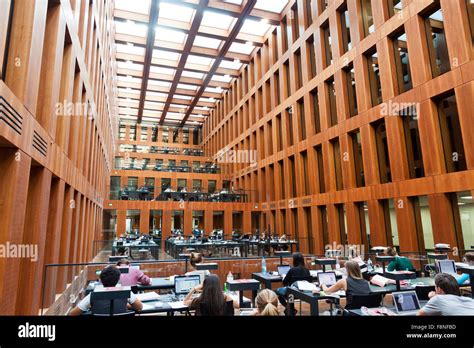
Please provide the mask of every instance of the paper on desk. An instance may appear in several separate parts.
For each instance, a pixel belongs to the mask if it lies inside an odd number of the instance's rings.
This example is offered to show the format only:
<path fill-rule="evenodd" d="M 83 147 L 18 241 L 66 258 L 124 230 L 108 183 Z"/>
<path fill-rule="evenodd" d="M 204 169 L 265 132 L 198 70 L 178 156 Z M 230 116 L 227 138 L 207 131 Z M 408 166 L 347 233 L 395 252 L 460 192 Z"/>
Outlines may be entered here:
<path fill-rule="evenodd" d="M 297 286 L 299 290 L 304 291 L 313 291 L 317 290 L 317 289 L 316 285 L 307 281 L 297 281 Z"/>
<path fill-rule="evenodd" d="M 177 301 L 175 302 L 168 302 L 169 306 L 174 309 L 186 308 L 189 306 L 184 305 L 184 302 L 182 301 Z"/>
<path fill-rule="evenodd" d="M 144 301 L 149 301 L 156 300 L 160 298 L 160 295 L 155 292 L 148 292 L 144 293 L 136 294 L 136 298 L 143 302 Z"/>
<path fill-rule="evenodd" d="M 143 307 L 142 306 L 142 311 L 151 310 L 155 308 L 155 306 L 147 303 L 142 303 Z"/>

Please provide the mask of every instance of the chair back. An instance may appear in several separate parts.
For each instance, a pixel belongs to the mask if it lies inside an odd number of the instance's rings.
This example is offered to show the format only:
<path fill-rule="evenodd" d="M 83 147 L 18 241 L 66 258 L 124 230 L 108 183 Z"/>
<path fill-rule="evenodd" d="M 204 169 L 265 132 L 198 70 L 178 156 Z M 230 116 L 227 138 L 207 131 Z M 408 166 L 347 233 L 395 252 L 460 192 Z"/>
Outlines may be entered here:
<path fill-rule="evenodd" d="M 382 299 L 382 295 L 380 294 L 368 294 L 366 295 L 353 295 L 351 296 L 351 300 L 349 305 L 346 305 L 345 309 L 359 309 L 363 306 L 367 307 L 368 308 L 373 308 L 378 307 L 381 305 Z"/>
<path fill-rule="evenodd" d="M 223 316 L 233 316 L 234 314 L 233 301 L 226 301 L 225 305 L 224 306 Z M 196 311 L 196 316 L 208 316 L 212 315 L 208 312 L 206 304 L 201 302 L 200 304 L 199 302 L 199 309 L 200 310 Z"/>
<path fill-rule="evenodd" d="M 111 292 L 105 291 L 95 291 L 91 293 L 91 311 L 93 315 L 107 315 L 112 316 L 123 313 L 127 312 L 127 307 L 128 299 L 130 296 L 130 290 L 124 290 L 120 291 L 115 291 Z"/>

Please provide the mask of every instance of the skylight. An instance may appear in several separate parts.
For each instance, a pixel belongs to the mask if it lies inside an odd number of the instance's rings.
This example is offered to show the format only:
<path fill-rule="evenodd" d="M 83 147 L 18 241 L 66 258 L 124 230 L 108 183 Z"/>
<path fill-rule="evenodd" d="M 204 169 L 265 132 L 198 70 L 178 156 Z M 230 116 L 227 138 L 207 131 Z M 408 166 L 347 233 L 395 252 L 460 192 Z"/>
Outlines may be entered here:
<path fill-rule="evenodd" d="M 178 84 L 177 87 L 178 88 L 186 89 L 191 90 L 196 90 L 197 87 L 192 85 L 184 84 Z"/>
<path fill-rule="evenodd" d="M 222 68 L 224 68 L 238 70 L 242 67 L 242 63 L 233 61 L 222 60 L 219 66 Z"/>
<path fill-rule="evenodd" d="M 162 50 L 155 50 L 157 49 L 153 50 L 153 57 L 158 59 L 162 59 L 174 61 L 178 61 L 180 56 L 180 54 L 173 52 L 166 51 Z"/>
<path fill-rule="evenodd" d="M 209 66 L 213 63 L 214 59 L 203 57 L 193 55 L 189 55 L 187 61 L 187 63 L 193 64 L 197 64 L 202 65 Z"/>
<path fill-rule="evenodd" d="M 245 54 L 251 54 L 252 50 L 253 52 L 254 47 L 253 45 L 243 44 L 234 42 L 231 46 L 230 45 L 229 51 L 234 52 Z"/>
<path fill-rule="evenodd" d="M 199 36 L 196 36 L 194 41 L 194 45 L 208 48 L 217 49 L 220 45 L 222 41 L 217 39 L 209 38 L 201 36 L 197 35 Z"/>
<path fill-rule="evenodd" d="M 186 34 L 180 31 L 176 30 L 169 29 L 161 27 L 158 26 L 155 30 L 156 34 L 156 35 L 155 39 L 165 41 L 178 43 L 183 44 L 185 40 L 186 36 Z"/>
<path fill-rule="evenodd" d="M 145 14 L 149 14 L 150 4 L 150 0 L 131 1 L 129 0 L 115 0 L 114 7 L 117 9 L 138 13 Z"/>
<path fill-rule="evenodd" d="M 164 68 L 160 67 L 152 66 L 150 68 L 150 72 L 161 74 L 169 75 L 173 75 L 175 73 L 175 69 Z"/>
<path fill-rule="evenodd" d="M 211 11 L 205 11 L 204 14 L 201 24 L 201 25 L 211 27 L 228 30 L 234 20 L 234 18 L 228 15 L 226 15 Z"/>
<path fill-rule="evenodd" d="M 160 121 L 161 113 L 156 110 L 170 107 L 170 112 L 163 115 L 164 124 L 179 124 L 188 110 L 189 114 L 185 123 L 189 126 L 206 117 L 222 94 L 227 92 L 234 77 L 250 59 L 256 48 L 252 42 L 263 42 L 264 37 L 274 26 L 268 22 L 278 16 L 270 16 L 269 12 L 280 14 L 290 0 L 257 0 L 255 11 L 263 20 L 251 16 L 248 18 L 240 16 L 234 11 L 242 10 L 243 0 L 229 0 L 209 1 L 209 5 L 204 8 L 197 6 L 199 0 L 167 0 L 159 1 L 158 22 L 150 26 L 155 30 L 155 46 L 153 47 L 151 64 L 144 60 L 147 54 L 146 42 L 148 34 L 151 0 L 115 0 L 116 47 L 117 85 L 114 89 L 118 95 L 120 109 L 119 118 L 124 117 L 125 122 L 138 122 L 152 119 L 154 123 Z M 230 42 L 230 50 L 220 62 L 218 69 L 211 77 L 210 82 L 204 82 L 217 58 L 220 49 L 237 21 L 241 21 L 240 37 L 246 37 L 246 41 Z M 201 24 L 190 51 L 184 52 L 185 44 L 197 13 L 202 14 Z M 145 93 L 145 109 L 139 118 L 131 117 L 138 114 L 143 78 L 148 78 L 148 87 Z M 197 106 L 189 107 L 202 87 L 205 93 L 200 97 Z M 178 63 L 184 54 L 186 58 L 183 71 L 177 72 Z M 171 86 L 177 84 L 177 89 L 173 95 L 169 95 Z M 137 36 L 129 42 L 127 36 Z M 148 76 L 142 76 L 144 71 L 149 71 Z M 217 3 L 225 4 L 217 9 Z M 173 103 L 165 104 L 171 99 Z"/>
<path fill-rule="evenodd" d="M 140 24 L 128 22 L 129 21 L 123 22 L 118 21 L 114 24 L 116 24 L 116 33 L 132 35 L 142 37 L 146 37 L 148 30 L 147 26 L 144 24 Z"/>
<path fill-rule="evenodd" d="M 148 81 L 149 85 L 153 85 L 163 87 L 168 87 L 168 89 L 171 85 L 171 83 L 169 82 L 153 80 L 150 80 Z"/>
<path fill-rule="evenodd" d="M 117 52 L 119 52 L 144 56 L 145 52 L 145 50 L 143 47 L 126 45 L 122 44 L 117 44 Z"/>
<path fill-rule="evenodd" d="M 143 71 L 143 65 L 134 63 L 132 62 L 124 62 L 118 61 L 117 63 L 117 67 L 120 69 L 128 69 L 140 71 Z"/>
<path fill-rule="evenodd" d="M 194 12 L 192 8 L 177 5 L 164 2 L 160 2 L 159 17 L 171 19 L 183 22 L 190 22 L 193 16 Z"/>
<path fill-rule="evenodd" d="M 288 3 L 288 0 L 258 0 L 255 6 L 256 9 L 259 9 L 268 11 L 276 13 L 281 13 L 282 11 Z"/>
<path fill-rule="evenodd" d="M 262 36 L 266 34 L 271 27 L 271 25 L 263 23 L 259 21 L 248 19 L 246 19 L 241 29 L 241 32 L 244 33 L 258 35 Z"/>
<path fill-rule="evenodd" d="M 205 74 L 201 73 L 199 73 L 188 71 L 186 71 L 186 70 L 182 72 L 182 76 L 187 77 L 201 79 L 203 79 Z"/>

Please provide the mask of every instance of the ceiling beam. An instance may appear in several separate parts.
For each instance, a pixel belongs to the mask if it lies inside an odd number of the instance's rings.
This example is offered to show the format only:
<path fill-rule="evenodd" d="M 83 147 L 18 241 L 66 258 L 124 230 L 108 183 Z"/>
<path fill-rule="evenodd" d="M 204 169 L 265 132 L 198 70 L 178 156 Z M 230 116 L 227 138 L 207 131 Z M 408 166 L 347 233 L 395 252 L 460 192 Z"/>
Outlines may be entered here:
<path fill-rule="evenodd" d="M 160 58 L 152 58 L 151 65 L 153 66 L 166 68 L 173 69 L 177 69 L 179 66 L 179 61 L 172 60 Z M 128 60 L 138 64 L 143 64 L 144 58 L 143 56 L 135 54 L 120 52 L 116 52 L 116 60 L 126 62 Z M 183 69 L 185 71 L 207 74 L 209 71 L 210 66 L 201 64 L 191 63 L 187 63 Z M 215 74 L 223 76 L 228 75 L 233 77 L 237 77 L 240 75 L 240 71 L 233 69 L 224 68 L 220 67 Z"/>
<path fill-rule="evenodd" d="M 191 114 L 205 90 L 212 77 L 213 73 L 217 70 L 224 56 L 227 52 L 237 36 L 240 31 L 243 24 L 245 20 L 251 12 L 256 4 L 257 0 L 247 0 L 243 8 L 228 37 L 223 44 L 210 70 L 210 73 L 207 75 L 187 111 L 183 119 L 180 124 L 180 126 L 183 126 Z"/>
<path fill-rule="evenodd" d="M 160 120 L 160 124 L 163 123 L 169 110 L 171 104 L 178 85 L 180 81 L 182 74 L 187 62 L 191 49 L 193 45 L 202 21 L 204 13 L 205 8 L 208 4 L 209 0 L 200 0 L 198 8 L 196 8 L 193 20 L 191 25 L 191 29 L 188 34 L 184 48 L 181 54 L 179 62 L 175 73 L 173 81 L 171 85 L 165 105 L 162 112 Z"/>
<path fill-rule="evenodd" d="M 137 123 L 141 123 L 141 119 L 143 115 L 144 104 L 147 90 L 149 74 L 150 74 L 150 69 L 153 52 L 156 31 L 155 28 L 158 21 L 159 13 L 159 4 L 160 0 L 152 0 L 150 6 L 149 24 L 148 28 L 146 44 L 144 62 L 141 87 L 140 98 Z"/>
<path fill-rule="evenodd" d="M 167 29 L 182 32 L 188 34 L 191 29 L 191 24 L 189 23 L 167 18 L 159 18 L 159 19 L 156 25 Z M 226 40 L 229 35 L 229 31 L 224 29 L 206 26 L 201 26 L 198 31 L 197 35 L 222 41 Z M 119 22 L 120 21 L 124 22 L 130 20 L 144 25 L 148 25 L 148 20 L 145 15 L 141 14 L 137 15 L 127 11 L 121 10 L 115 10 L 114 15 L 114 19 Z M 263 37 L 256 35 L 244 33 L 239 33 L 234 42 L 245 44 L 247 42 L 251 42 L 254 46 L 263 47 Z"/>
<path fill-rule="evenodd" d="M 131 43 L 139 47 L 146 47 L 145 38 L 133 35 L 120 33 L 115 33 L 115 42 L 118 44 L 124 44 Z M 184 45 L 182 44 L 157 39 L 155 42 L 155 49 L 178 53 L 182 53 Z M 213 58 L 218 54 L 218 49 L 209 48 L 207 47 L 193 46 L 191 50 L 191 54 L 204 57 Z M 250 55 L 234 52 L 228 52 L 223 59 L 229 61 L 234 61 L 238 59 L 241 63 L 245 64 L 249 63 L 251 58 Z"/>
<path fill-rule="evenodd" d="M 209 3 L 208 8 L 213 11 L 229 15 L 238 18 L 241 12 L 241 6 L 237 4 L 223 2 L 222 0 L 210 0 Z M 274 25 L 280 25 L 281 15 L 277 13 L 254 8 L 248 16 L 249 19 L 258 20 L 258 21 L 264 19 L 268 20 L 268 23 Z M 196 1 L 190 0 L 184 0 L 180 5 L 192 7 L 196 7 Z M 175 2 L 175 0 L 161 0 L 164 2 Z"/>
<path fill-rule="evenodd" d="M 117 87 L 126 88 L 130 88 L 133 90 L 140 90 L 141 83 L 130 81 L 117 80 Z M 152 85 L 149 84 L 148 91 L 155 92 L 168 93 L 168 88 L 164 86 Z M 183 96 L 192 97 L 195 95 L 195 91 L 179 88 L 177 88 L 175 95 L 179 95 Z M 209 92 L 207 91 L 202 95 L 207 98 L 222 99 L 221 93 Z"/>

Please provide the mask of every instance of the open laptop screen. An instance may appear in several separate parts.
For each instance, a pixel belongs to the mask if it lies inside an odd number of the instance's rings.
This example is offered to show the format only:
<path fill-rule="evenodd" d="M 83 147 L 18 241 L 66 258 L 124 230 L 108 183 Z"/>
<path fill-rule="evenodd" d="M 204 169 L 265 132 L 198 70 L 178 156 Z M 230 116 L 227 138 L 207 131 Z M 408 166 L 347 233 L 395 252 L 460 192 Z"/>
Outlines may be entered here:
<path fill-rule="evenodd" d="M 336 276 L 335 272 L 319 272 L 318 275 L 318 281 L 321 287 L 322 284 L 326 285 L 328 288 L 336 283 Z"/>
<path fill-rule="evenodd" d="M 286 275 L 289 271 L 291 267 L 288 265 L 280 265 L 278 266 L 277 267 L 278 273 L 281 277 L 282 276 Z"/>
<path fill-rule="evenodd" d="M 408 311 L 415 311 L 420 309 L 420 305 L 415 291 L 407 291 L 405 292 L 396 292 L 392 294 L 396 307 L 397 311 L 400 313 Z"/>
<path fill-rule="evenodd" d="M 189 276 L 179 276 L 175 277 L 175 292 L 177 295 L 182 294 L 187 294 L 195 287 L 200 284 L 200 276 L 198 275 L 191 275 Z"/>
<path fill-rule="evenodd" d="M 451 260 L 438 260 L 438 272 L 441 273 L 453 274 L 457 274 L 456 270 L 455 261 Z"/>

